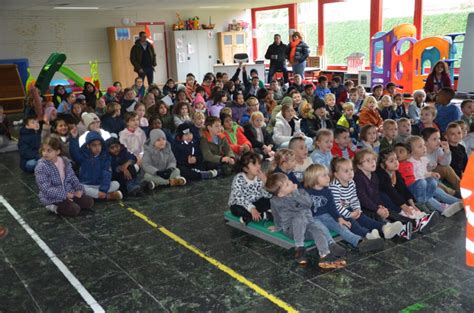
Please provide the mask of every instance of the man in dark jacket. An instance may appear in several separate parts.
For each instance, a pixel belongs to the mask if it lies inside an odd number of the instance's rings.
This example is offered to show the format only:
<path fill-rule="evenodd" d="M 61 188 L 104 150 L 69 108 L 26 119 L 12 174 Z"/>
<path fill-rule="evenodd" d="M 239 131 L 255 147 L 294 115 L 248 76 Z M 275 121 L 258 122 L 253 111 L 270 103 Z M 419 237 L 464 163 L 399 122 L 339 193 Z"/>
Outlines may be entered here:
<path fill-rule="evenodd" d="M 147 34 L 143 31 L 139 33 L 139 39 L 135 43 L 130 52 L 130 60 L 134 68 L 134 70 L 143 80 L 146 75 L 148 81 L 148 85 L 151 85 L 153 82 L 153 76 L 154 68 L 156 65 L 156 54 L 153 45 L 147 41 Z"/>
<path fill-rule="evenodd" d="M 274 34 L 274 43 L 269 46 L 265 55 L 265 58 L 270 60 L 270 65 L 267 82 L 270 83 L 273 79 L 273 75 L 278 71 L 282 71 L 284 79 L 284 83 L 288 83 L 288 72 L 286 66 L 286 54 L 287 46 L 281 40 L 281 36 L 278 34 Z"/>

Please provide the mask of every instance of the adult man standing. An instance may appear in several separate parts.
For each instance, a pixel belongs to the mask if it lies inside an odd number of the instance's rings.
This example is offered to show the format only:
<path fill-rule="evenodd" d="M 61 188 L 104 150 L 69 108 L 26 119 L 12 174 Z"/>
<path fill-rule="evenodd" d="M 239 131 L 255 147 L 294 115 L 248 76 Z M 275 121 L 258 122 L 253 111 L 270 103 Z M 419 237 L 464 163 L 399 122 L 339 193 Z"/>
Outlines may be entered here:
<path fill-rule="evenodd" d="M 146 32 L 143 31 L 139 33 L 139 37 L 136 41 L 130 52 L 130 60 L 134 68 L 134 70 L 143 80 L 146 75 L 148 81 L 148 85 L 151 85 L 153 82 L 153 76 L 154 68 L 156 65 L 156 54 L 153 45 L 147 41 L 147 37 Z"/>
<path fill-rule="evenodd" d="M 274 34 L 274 42 L 269 46 L 265 55 L 265 58 L 270 60 L 270 66 L 268 76 L 268 84 L 273 80 L 273 76 L 275 72 L 280 71 L 283 73 L 284 81 L 286 83 L 288 83 L 288 72 L 286 66 L 286 58 L 285 60 L 287 47 L 281 40 L 281 36 L 278 34 Z"/>

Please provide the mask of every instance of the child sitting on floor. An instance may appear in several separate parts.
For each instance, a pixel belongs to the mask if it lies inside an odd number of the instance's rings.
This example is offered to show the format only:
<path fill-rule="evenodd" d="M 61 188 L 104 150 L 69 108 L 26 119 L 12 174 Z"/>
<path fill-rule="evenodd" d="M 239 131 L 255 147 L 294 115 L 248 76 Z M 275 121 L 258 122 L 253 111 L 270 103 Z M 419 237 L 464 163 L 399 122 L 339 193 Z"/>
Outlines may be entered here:
<path fill-rule="evenodd" d="M 41 145 L 41 134 L 39 130 L 40 126 L 38 122 L 35 117 L 29 117 L 25 118 L 25 124 L 20 130 L 18 145 L 20 156 L 20 168 L 26 172 L 33 173 L 40 157 L 39 153 L 39 149 Z"/>
<path fill-rule="evenodd" d="M 198 94 L 197 94 L 193 101 L 193 109 L 194 113 L 199 112 L 203 113 L 203 114 L 207 115 L 206 103 L 202 95 Z"/>
<path fill-rule="evenodd" d="M 395 142 L 395 138 L 397 137 L 398 133 L 398 125 L 396 121 L 391 119 L 386 119 L 383 124 L 383 137 L 380 141 L 380 151 L 386 150 L 389 149 L 393 149 Z"/>
<path fill-rule="evenodd" d="M 390 95 L 384 95 L 380 101 L 378 105 L 379 113 L 383 120 L 390 119 L 396 119 L 396 110 L 395 112 L 396 106 L 392 101 L 392 99 Z"/>
<path fill-rule="evenodd" d="M 275 152 L 272 151 L 273 147 L 273 141 L 270 134 L 267 131 L 265 126 L 263 113 L 259 112 L 255 112 L 251 114 L 250 122 L 244 125 L 244 134 L 250 142 L 252 147 L 255 152 L 262 155 L 267 158 L 268 157 L 273 157 Z"/>
<path fill-rule="evenodd" d="M 77 127 L 79 136 L 79 144 L 81 148 L 85 144 L 87 134 L 92 131 L 99 133 L 104 141 L 110 138 L 110 133 L 107 131 L 101 128 L 101 121 L 99 117 L 94 113 L 83 113 L 82 116 L 83 123 L 80 123 Z"/>
<path fill-rule="evenodd" d="M 225 175 L 229 175 L 232 173 L 235 162 L 235 156 L 227 141 L 222 133 L 222 128 L 220 119 L 212 116 L 206 117 L 205 128 L 202 132 L 202 135 L 200 141 L 200 146 L 204 161 L 209 162 L 220 169 L 218 170 Z"/>
<path fill-rule="evenodd" d="M 378 136 L 377 127 L 373 125 L 369 124 L 364 126 L 361 129 L 360 136 L 360 140 L 358 146 L 359 149 L 368 149 L 372 151 L 377 154 L 379 153 L 380 149 L 380 143 L 378 139 Z"/>
<path fill-rule="evenodd" d="M 327 113 L 329 114 L 331 121 L 335 124 L 336 124 L 341 116 L 341 113 L 339 108 L 336 104 L 336 98 L 334 94 L 330 93 L 325 95 L 324 99 L 326 106 Z"/>
<path fill-rule="evenodd" d="M 230 107 L 232 110 L 232 116 L 234 121 L 237 122 L 241 121 L 242 117 L 243 117 L 247 110 L 247 106 L 244 99 L 244 95 L 242 93 L 238 93 L 233 97 L 235 98 L 231 103 Z"/>
<path fill-rule="evenodd" d="M 354 115 L 354 111 L 355 109 L 354 104 L 350 102 L 347 102 L 343 104 L 343 114 L 337 122 L 337 126 L 340 126 L 345 128 L 349 130 L 350 136 L 355 143 L 358 141 L 359 137 L 359 132 L 358 117 Z"/>
<path fill-rule="evenodd" d="M 456 104 L 451 102 L 455 95 L 455 91 L 448 87 L 443 87 L 438 93 L 436 97 L 436 106 L 437 112 L 435 120 L 439 127 L 441 132 L 443 133 L 446 131 L 447 127 L 450 122 L 460 120 L 461 116 L 461 111 Z"/>
<path fill-rule="evenodd" d="M 230 196 L 228 202 L 232 214 L 240 218 L 241 223 L 247 224 L 251 221 L 258 221 L 268 219 L 272 219 L 270 212 L 270 201 L 271 195 L 263 188 L 266 181 L 266 177 L 261 168 L 261 161 L 259 156 L 253 152 L 245 152 L 237 163 L 237 170 L 238 174 L 233 178 Z"/>
<path fill-rule="evenodd" d="M 144 145 L 146 140 L 146 136 L 142 129 L 139 126 L 139 121 L 138 116 L 136 112 L 127 112 L 124 117 L 126 128 L 119 133 L 120 142 L 131 152 L 134 154 L 137 159 L 137 163 L 140 165 L 143 157 L 144 151 Z"/>
<path fill-rule="evenodd" d="M 145 105 L 142 103 L 137 103 L 135 106 L 135 110 L 133 110 L 137 113 L 138 117 L 138 124 L 145 134 L 149 134 L 149 122 L 147 118 L 145 116 L 146 112 Z"/>
<path fill-rule="evenodd" d="M 155 129 L 150 132 L 150 138 L 144 143 L 143 168 L 145 172 L 144 180 L 148 182 L 153 182 L 158 185 L 181 186 L 186 184 L 186 179 L 180 175 L 180 170 L 175 166 L 177 166 L 175 157 L 171 149 L 170 143 L 167 142 L 165 133 L 159 129 Z"/>
<path fill-rule="evenodd" d="M 426 101 L 426 94 L 424 90 L 420 89 L 421 90 L 416 90 L 413 94 L 413 98 L 414 100 L 409 104 L 408 108 L 407 117 L 411 120 L 412 124 L 416 124 L 419 122 L 421 113 L 421 109 L 426 106 L 425 99 Z"/>
<path fill-rule="evenodd" d="M 251 150 L 252 146 L 250 142 L 245 135 L 242 127 L 236 123 L 232 121 L 232 116 L 221 111 L 220 117 L 223 128 L 223 133 L 229 145 L 236 156 L 240 156 L 242 154 Z"/>
<path fill-rule="evenodd" d="M 80 167 L 79 176 L 79 180 L 84 186 L 86 195 L 96 199 L 107 200 L 119 200 L 123 198 L 123 194 L 119 191 L 120 185 L 117 181 L 112 181 L 111 164 L 111 160 L 105 145 L 104 140 L 98 132 L 94 131 L 90 131 L 86 136 L 85 143 L 82 147 L 79 146 L 78 133 L 76 128 L 71 130 L 70 152 L 73 159 Z"/>
<path fill-rule="evenodd" d="M 175 105 L 173 109 L 174 113 L 173 115 L 174 125 L 176 128 L 183 123 L 187 122 L 191 122 L 191 110 L 190 106 L 188 102 L 180 102 L 176 104 Z"/>
<path fill-rule="evenodd" d="M 313 164 L 304 172 L 304 186 L 306 191 L 311 197 L 313 204 L 312 213 L 315 223 L 321 223 L 331 231 L 335 231 L 354 248 L 358 248 L 362 252 L 374 251 L 383 249 L 383 240 L 379 237 L 374 237 L 364 238 L 351 232 L 351 223 L 342 218 L 337 210 L 331 191 L 328 187 L 330 182 L 329 171 L 325 166 L 318 164 Z"/>
<path fill-rule="evenodd" d="M 311 154 L 311 158 L 314 164 L 320 164 L 325 166 L 328 168 L 330 167 L 330 163 L 332 159 L 332 155 L 331 150 L 333 146 L 333 131 L 326 129 L 320 129 L 316 135 L 315 140 L 315 149 Z"/>
<path fill-rule="evenodd" d="M 41 146 L 41 151 L 42 157 L 39 161 L 35 169 L 35 177 L 39 192 L 39 197 L 42 204 L 50 211 L 56 214 L 64 216 L 77 216 L 82 209 L 91 209 L 95 201 L 85 194 L 84 186 L 79 181 L 72 168 L 70 160 L 61 155 L 61 143 L 58 138 L 50 137 L 46 137 Z"/>
<path fill-rule="evenodd" d="M 371 218 L 362 212 L 361 206 L 357 195 L 356 186 L 354 180 L 354 173 L 351 160 L 345 158 L 337 157 L 332 160 L 331 164 L 331 168 L 334 178 L 329 187 L 331 189 L 336 207 L 340 215 L 347 221 L 351 223 L 351 231 L 356 234 L 364 238 L 379 238 L 381 233 L 387 239 L 391 239 L 402 231 L 404 227 L 402 223 L 398 221 L 393 223 L 383 222 Z"/>
<path fill-rule="evenodd" d="M 450 122 L 446 128 L 445 137 L 449 145 L 450 150 L 452 155 L 451 163 L 450 164 L 459 178 L 463 178 L 463 173 L 466 167 L 468 159 L 465 147 L 461 144 L 462 138 L 462 132 L 461 128 L 458 123 L 454 122 Z"/>
<path fill-rule="evenodd" d="M 283 230 L 284 233 L 295 241 L 295 255 L 297 262 L 301 265 L 307 265 L 307 261 L 304 243 L 305 239 L 314 239 L 320 258 L 317 266 L 323 268 L 342 268 L 346 266 L 346 261 L 336 258 L 336 254 L 343 255 L 345 251 L 333 241 L 328 230 L 321 225 L 314 222 L 311 210 L 313 203 L 309 195 L 288 179 L 284 173 L 274 173 L 269 175 L 265 184 L 265 189 L 273 195 L 270 201 L 276 230 Z"/>
<path fill-rule="evenodd" d="M 330 119 L 329 114 L 327 114 L 325 102 L 320 99 L 316 97 L 315 98 L 313 103 L 314 115 L 315 119 L 314 120 L 314 129 L 317 131 L 321 129 L 335 129 L 335 123 Z"/>
<path fill-rule="evenodd" d="M 191 124 L 187 123 L 183 123 L 177 127 L 176 141 L 173 147 L 175 157 L 176 157 L 178 168 L 182 176 L 188 180 L 193 180 L 208 179 L 216 177 L 218 173 L 218 167 L 212 165 L 208 162 L 203 162 L 202 154 L 198 143 L 194 140 L 192 131 L 191 130 Z"/>
<path fill-rule="evenodd" d="M 362 127 L 370 124 L 375 126 L 378 128 L 382 126 L 383 122 L 383 120 L 377 108 L 377 101 L 373 96 L 369 96 L 367 97 L 366 97 L 362 105 L 359 115 L 359 125 Z"/>
<path fill-rule="evenodd" d="M 395 144 L 398 143 L 406 143 L 407 138 L 412 135 L 411 134 L 412 130 L 411 123 L 409 119 L 405 117 L 403 117 L 397 120 L 398 131 L 398 134 L 395 139 Z"/>
<path fill-rule="evenodd" d="M 437 113 L 436 108 L 432 106 L 426 106 L 421 109 L 420 118 L 419 122 L 418 123 L 413 125 L 412 128 L 412 134 L 415 135 L 420 135 L 423 129 L 428 127 L 432 127 L 438 129 L 439 131 L 439 127 L 434 121 L 436 117 Z"/>
<path fill-rule="evenodd" d="M 467 99 L 462 102 L 460 106 L 462 114 L 461 119 L 462 120 L 466 123 L 468 130 L 470 126 L 470 125 L 474 123 L 474 101 L 471 99 Z"/>
<path fill-rule="evenodd" d="M 296 164 L 293 172 L 299 182 L 303 182 L 304 171 L 312 164 L 313 164 L 312 160 L 308 155 L 308 150 L 303 139 L 300 137 L 296 137 L 291 139 L 289 145 L 289 149 L 293 150 L 295 155 L 296 160 Z"/>
<path fill-rule="evenodd" d="M 284 173 L 294 184 L 299 184 L 299 182 L 294 172 L 293 172 L 296 166 L 296 162 L 295 151 L 288 149 L 284 148 L 279 150 L 275 154 L 274 159 L 271 163 L 268 173 L 269 174 L 276 172 Z"/>
<path fill-rule="evenodd" d="M 119 139 L 115 137 L 111 137 L 106 142 L 107 148 L 111 159 L 112 179 L 119 182 L 122 193 L 134 197 L 144 196 L 144 189 L 152 190 L 155 188 L 155 184 L 151 181 L 147 183 L 142 183 L 141 175 L 139 173 L 140 168 L 137 164 L 137 157 L 128 151 L 124 145 L 120 143 Z"/>
<path fill-rule="evenodd" d="M 125 127 L 125 125 L 121 115 L 121 107 L 119 103 L 113 102 L 109 102 L 107 105 L 107 112 L 102 118 L 101 123 L 103 129 L 111 133 L 118 135 L 120 131 L 122 131 Z"/>
<path fill-rule="evenodd" d="M 349 129 L 341 127 L 337 127 L 334 132 L 334 142 L 331 151 L 332 157 L 344 157 L 350 159 L 354 157 L 355 151 L 354 153 L 355 148 L 350 137 Z M 329 165 L 327 168 L 330 169 Z"/>

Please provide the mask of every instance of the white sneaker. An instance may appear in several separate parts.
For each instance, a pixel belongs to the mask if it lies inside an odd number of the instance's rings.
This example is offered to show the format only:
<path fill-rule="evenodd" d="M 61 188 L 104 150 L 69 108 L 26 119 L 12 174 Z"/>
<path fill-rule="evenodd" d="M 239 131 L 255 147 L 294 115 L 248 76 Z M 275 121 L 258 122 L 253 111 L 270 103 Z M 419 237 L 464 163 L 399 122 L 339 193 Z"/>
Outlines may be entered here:
<path fill-rule="evenodd" d="M 397 235 L 398 234 L 404 229 L 404 225 L 399 221 L 392 223 L 388 223 L 382 226 L 382 229 L 385 239 L 390 239 Z"/>
<path fill-rule="evenodd" d="M 464 206 L 463 201 L 460 201 L 453 204 L 447 206 L 446 208 L 442 213 L 442 215 L 446 217 L 450 217 L 452 216 L 464 208 Z"/>
<path fill-rule="evenodd" d="M 379 239 L 381 238 L 378 230 L 377 229 L 373 229 L 372 231 L 366 234 L 366 238 L 369 240 Z"/>
<path fill-rule="evenodd" d="M 218 176 L 218 171 L 216 170 L 211 170 L 209 171 L 211 174 L 212 178 L 214 178 Z"/>
<path fill-rule="evenodd" d="M 57 205 L 51 204 L 52 205 L 47 205 L 46 208 L 47 209 L 51 212 L 55 214 L 57 214 Z"/>

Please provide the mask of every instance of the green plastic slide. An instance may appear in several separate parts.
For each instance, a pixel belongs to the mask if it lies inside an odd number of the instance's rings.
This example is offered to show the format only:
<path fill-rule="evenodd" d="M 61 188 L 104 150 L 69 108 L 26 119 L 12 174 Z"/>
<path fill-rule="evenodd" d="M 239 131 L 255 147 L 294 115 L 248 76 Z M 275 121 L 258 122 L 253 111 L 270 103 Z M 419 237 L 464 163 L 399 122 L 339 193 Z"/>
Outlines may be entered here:
<path fill-rule="evenodd" d="M 66 77 L 72 80 L 77 86 L 82 87 L 84 86 L 85 82 L 85 80 L 79 75 L 68 67 L 64 65 L 59 68 L 59 72 L 63 74 Z"/>

